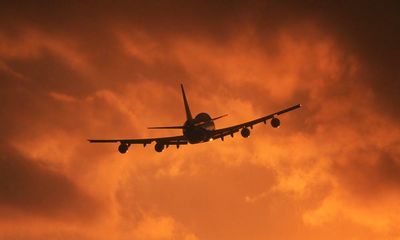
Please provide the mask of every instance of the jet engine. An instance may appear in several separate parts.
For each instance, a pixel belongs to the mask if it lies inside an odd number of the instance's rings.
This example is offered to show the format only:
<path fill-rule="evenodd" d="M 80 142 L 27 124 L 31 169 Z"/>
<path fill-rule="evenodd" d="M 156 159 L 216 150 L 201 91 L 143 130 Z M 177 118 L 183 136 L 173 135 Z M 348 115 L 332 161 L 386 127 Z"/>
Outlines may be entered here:
<path fill-rule="evenodd" d="M 160 152 L 162 152 L 163 151 L 165 146 L 164 145 L 163 143 L 159 142 L 157 142 L 155 146 L 155 151 Z"/>
<path fill-rule="evenodd" d="M 125 154 L 128 150 L 129 146 L 127 143 L 121 143 L 118 148 L 118 150 L 121 154 Z"/>
<path fill-rule="evenodd" d="M 250 133 L 250 130 L 247 128 L 243 128 L 241 131 L 241 133 L 242 137 L 246 138 L 249 137 Z"/>
<path fill-rule="evenodd" d="M 280 120 L 279 119 L 274 117 L 275 118 L 272 118 L 271 122 L 271 126 L 274 128 L 279 128 L 280 124 Z"/>

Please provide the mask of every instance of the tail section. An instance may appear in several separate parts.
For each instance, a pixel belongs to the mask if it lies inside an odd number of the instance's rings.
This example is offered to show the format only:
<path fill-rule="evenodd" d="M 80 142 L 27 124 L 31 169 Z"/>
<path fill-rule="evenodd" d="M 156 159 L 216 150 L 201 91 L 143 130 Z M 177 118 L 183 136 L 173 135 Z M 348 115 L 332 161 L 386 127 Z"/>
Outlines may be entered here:
<path fill-rule="evenodd" d="M 185 93 L 183 86 L 183 84 L 181 84 L 181 89 L 184 103 L 186 115 L 187 120 L 191 120 L 193 119 L 191 114 L 187 99 Z M 154 127 L 148 127 L 148 129 L 182 129 L 185 127 L 183 126 L 158 126 Z"/>
<path fill-rule="evenodd" d="M 193 119 L 191 114 L 187 99 L 185 93 L 184 88 L 182 83 L 181 86 L 181 87 L 183 99 L 185 108 L 186 116 L 187 120 L 191 120 Z"/>
<path fill-rule="evenodd" d="M 226 114 L 219 116 L 211 119 L 214 120 L 212 121 L 217 120 L 224 117 L 228 116 L 228 114 Z"/>

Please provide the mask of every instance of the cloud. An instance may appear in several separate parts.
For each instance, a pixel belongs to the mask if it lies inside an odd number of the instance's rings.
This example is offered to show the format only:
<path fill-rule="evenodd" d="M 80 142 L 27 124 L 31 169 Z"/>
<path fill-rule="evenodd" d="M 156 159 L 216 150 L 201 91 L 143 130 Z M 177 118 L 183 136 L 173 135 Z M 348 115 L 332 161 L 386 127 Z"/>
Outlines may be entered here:
<path fill-rule="evenodd" d="M 178 224 L 172 218 L 168 217 L 159 217 L 145 216 L 143 220 L 139 222 L 139 223 L 135 229 L 133 235 L 135 239 L 147 239 L 151 240 L 166 239 L 173 239 L 192 240 L 196 240 L 198 239 L 194 234 L 185 232 L 180 229 Z"/>
<path fill-rule="evenodd" d="M 65 176 L 23 156 L 16 150 L 2 143 L 1 148 L 2 150 L 0 174 L 1 178 L 0 199 L 0 205 L 4 208 L 8 208 L 19 212 L 23 212 L 28 215 L 61 218 L 71 218 L 81 219 L 79 218 L 89 219 L 96 215 L 98 203 L 89 195 L 84 192 L 72 181 Z"/>
<path fill-rule="evenodd" d="M 377 239 L 398 237 L 399 154 L 398 93 L 397 35 L 398 15 L 391 3 L 268 2 L 262 3 L 257 1 L 220 3 L 195 2 L 73 3 L 28 2 L 23 7 L 14 3 L 2 3 L 0 15 L 1 138 L 1 210 L 0 229 L 9 238 L 37 239 L 57 237 L 80 239 L 171 239 L 266 239 L 319 239 L 339 236 L 343 238 Z M 182 146 L 179 150 L 169 148 L 161 154 L 154 153 L 152 147 L 133 146 L 127 155 L 119 156 L 115 145 L 89 145 L 85 139 L 93 137 L 142 137 L 177 134 L 173 131 L 152 132 L 143 129 L 150 125 L 179 124 L 183 122 L 184 114 L 179 88 L 180 82 L 184 82 L 193 113 L 206 111 L 215 116 L 229 112 L 229 116 L 215 123 L 221 127 L 258 117 L 295 103 L 301 102 L 304 108 L 281 117 L 283 127 L 276 131 L 262 125 L 256 126 L 249 139 L 235 137 L 206 144 Z M 22 234 L 13 225 L 26 225 Z"/>

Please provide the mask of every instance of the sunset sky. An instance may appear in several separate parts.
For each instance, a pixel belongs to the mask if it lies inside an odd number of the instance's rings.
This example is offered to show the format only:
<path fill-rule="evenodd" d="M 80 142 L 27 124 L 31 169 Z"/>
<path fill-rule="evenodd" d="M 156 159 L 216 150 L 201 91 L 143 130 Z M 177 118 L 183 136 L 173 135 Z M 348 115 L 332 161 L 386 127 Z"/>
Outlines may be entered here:
<path fill-rule="evenodd" d="M 2 1 L 0 11 L 0 240 L 72 239 L 81 240 L 175 240 L 356 239 L 400 239 L 400 15 L 396 2 L 336 1 L 132 1 L 128 4 L 109 1 Z M 216 121 L 216 127 L 224 127 L 266 115 L 298 103 L 303 104 L 302 108 L 282 116 L 279 130 L 261 124 L 256 126 L 247 140 L 238 135 L 204 144 L 171 147 L 160 153 L 155 152 L 153 146 L 134 146 L 125 156 L 117 153 L 118 144 L 88 144 L 87 138 L 140 138 L 180 134 L 179 130 L 147 130 L 148 126 L 184 124 L 185 114 L 179 88 L 180 83 L 184 84 L 192 113 L 207 112 L 213 117 L 228 113 L 228 117 Z"/>

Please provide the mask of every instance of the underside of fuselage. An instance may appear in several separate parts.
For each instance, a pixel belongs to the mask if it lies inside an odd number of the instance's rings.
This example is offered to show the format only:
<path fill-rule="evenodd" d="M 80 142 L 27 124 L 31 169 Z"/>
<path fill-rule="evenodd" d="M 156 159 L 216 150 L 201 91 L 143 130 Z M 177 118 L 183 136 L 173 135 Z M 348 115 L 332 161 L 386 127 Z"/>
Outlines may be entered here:
<path fill-rule="evenodd" d="M 187 120 L 184 124 L 183 131 L 183 135 L 187 138 L 189 143 L 192 144 L 200 143 L 209 141 L 212 135 L 212 131 L 216 130 L 215 129 L 215 125 L 214 122 L 210 116 L 206 113 L 200 113 L 193 119 Z"/>

